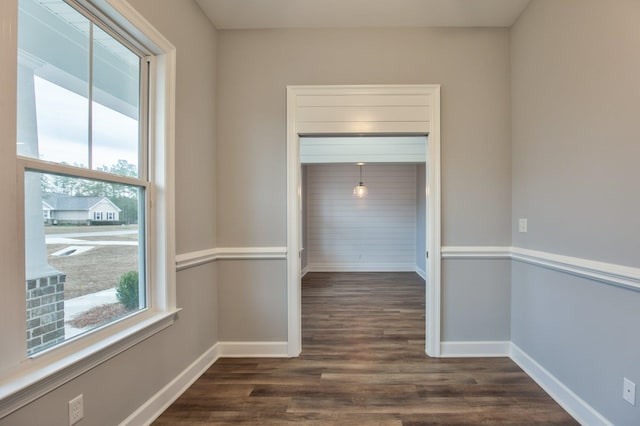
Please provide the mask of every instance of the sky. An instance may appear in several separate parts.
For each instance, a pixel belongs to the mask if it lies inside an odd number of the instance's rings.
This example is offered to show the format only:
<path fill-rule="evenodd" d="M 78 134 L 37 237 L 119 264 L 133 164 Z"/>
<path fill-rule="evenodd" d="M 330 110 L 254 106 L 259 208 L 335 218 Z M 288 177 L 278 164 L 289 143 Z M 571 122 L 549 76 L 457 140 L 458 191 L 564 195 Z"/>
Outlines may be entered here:
<path fill-rule="evenodd" d="M 39 158 L 46 161 L 71 163 L 88 166 L 88 99 L 36 76 L 34 81 L 35 85 L 38 134 Z M 138 165 L 138 121 L 93 101 L 93 168 L 116 164 L 119 159 Z"/>

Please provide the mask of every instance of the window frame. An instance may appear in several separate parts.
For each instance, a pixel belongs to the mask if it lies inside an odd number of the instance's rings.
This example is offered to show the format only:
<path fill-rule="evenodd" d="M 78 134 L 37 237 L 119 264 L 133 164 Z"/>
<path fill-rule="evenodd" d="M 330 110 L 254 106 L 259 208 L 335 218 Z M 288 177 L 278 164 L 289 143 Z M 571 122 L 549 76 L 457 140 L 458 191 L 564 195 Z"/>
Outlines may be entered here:
<path fill-rule="evenodd" d="M 8 310 L 11 320 L 0 325 L 0 336 L 6 339 L 0 354 L 7 362 L 0 366 L 0 419 L 14 411 L 166 328 L 175 322 L 180 309 L 176 307 L 174 156 L 176 48 L 125 0 L 65 0 L 66 2 L 91 14 L 104 26 L 115 27 L 148 51 L 148 113 L 144 125 L 148 130 L 148 151 L 139 157 L 148 161 L 139 161 L 139 174 L 147 183 L 143 186 L 140 179 L 43 161 L 15 154 L 16 109 L 15 96 L 10 117 L 14 119 L 7 134 L 14 135 L 16 215 L 15 221 L 18 225 L 16 255 L 19 267 L 8 277 L 16 277 L 5 281 L 7 286 L 18 287 L 21 291 L 12 288 L 0 289 L 5 300 L 0 301 L 0 309 L 11 306 Z M 15 307 L 25 307 L 24 172 L 31 171 L 71 175 L 81 178 L 95 179 L 144 187 L 146 208 L 147 298 L 147 307 L 128 316 L 31 356 L 26 355 L 26 311 Z M 0 57 L 13 59 L 10 64 L 17 64 L 17 44 L 15 38 L 8 41 L 0 37 Z M 17 24 L 18 0 L 7 0 L 0 7 L 5 15 L 0 20 Z M 7 79 L 0 80 L 0 86 L 17 89 L 17 72 L 12 72 Z"/>

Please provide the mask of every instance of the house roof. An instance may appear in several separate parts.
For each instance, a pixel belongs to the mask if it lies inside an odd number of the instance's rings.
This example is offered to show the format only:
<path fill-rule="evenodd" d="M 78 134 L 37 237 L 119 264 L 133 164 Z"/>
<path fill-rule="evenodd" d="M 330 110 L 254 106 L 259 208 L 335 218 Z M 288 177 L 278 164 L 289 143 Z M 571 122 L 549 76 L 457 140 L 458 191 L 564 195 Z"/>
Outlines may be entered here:
<path fill-rule="evenodd" d="M 114 206 L 119 212 L 121 209 L 106 197 L 82 196 L 73 196 L 64 194 L 46 193 L 43 196 L 43 202 L 51 206 L 52 210 L 77 211 L 88 211 L 101 202 L 105 201 Z"/>

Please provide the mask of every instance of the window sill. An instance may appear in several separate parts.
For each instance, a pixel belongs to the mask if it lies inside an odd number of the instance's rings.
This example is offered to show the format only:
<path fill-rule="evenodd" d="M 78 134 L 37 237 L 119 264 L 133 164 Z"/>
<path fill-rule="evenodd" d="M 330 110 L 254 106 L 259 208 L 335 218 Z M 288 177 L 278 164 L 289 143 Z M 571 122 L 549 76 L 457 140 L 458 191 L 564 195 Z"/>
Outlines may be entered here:
<path fill-rule="evenodd" d="M 102 331 L 109 333 L 107 337 L 101 337 L 97 331 L 94 336 L 90 335 L 69 344 L 26 360 L 16 369 L 0 379 L 0 419 L 97 366 L 172 325 L 177 318 L 180 308 L 164 312 L 146 312 L 135 318 L 135 324 L 129 325 L 124 320 L 122 324 L 114 324 L 114 328 Z M 77 350 L 73 350 L 76 346 L 80 346 Z"/>

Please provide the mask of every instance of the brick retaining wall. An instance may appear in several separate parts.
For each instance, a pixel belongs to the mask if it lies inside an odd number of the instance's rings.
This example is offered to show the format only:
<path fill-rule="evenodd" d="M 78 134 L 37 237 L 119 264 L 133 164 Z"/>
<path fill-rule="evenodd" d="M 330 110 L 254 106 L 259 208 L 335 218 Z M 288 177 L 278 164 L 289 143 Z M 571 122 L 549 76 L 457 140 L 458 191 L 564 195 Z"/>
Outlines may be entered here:
<path fill-rule="evenodd" d="M 64 310 L 64 284 L 66 280 L 66 274 L 55 274 L 55 275 L 27 281 L 26 286 L 27 351 L 28 356 L 32 354 L 64 341 L 65 337 Z"/>

